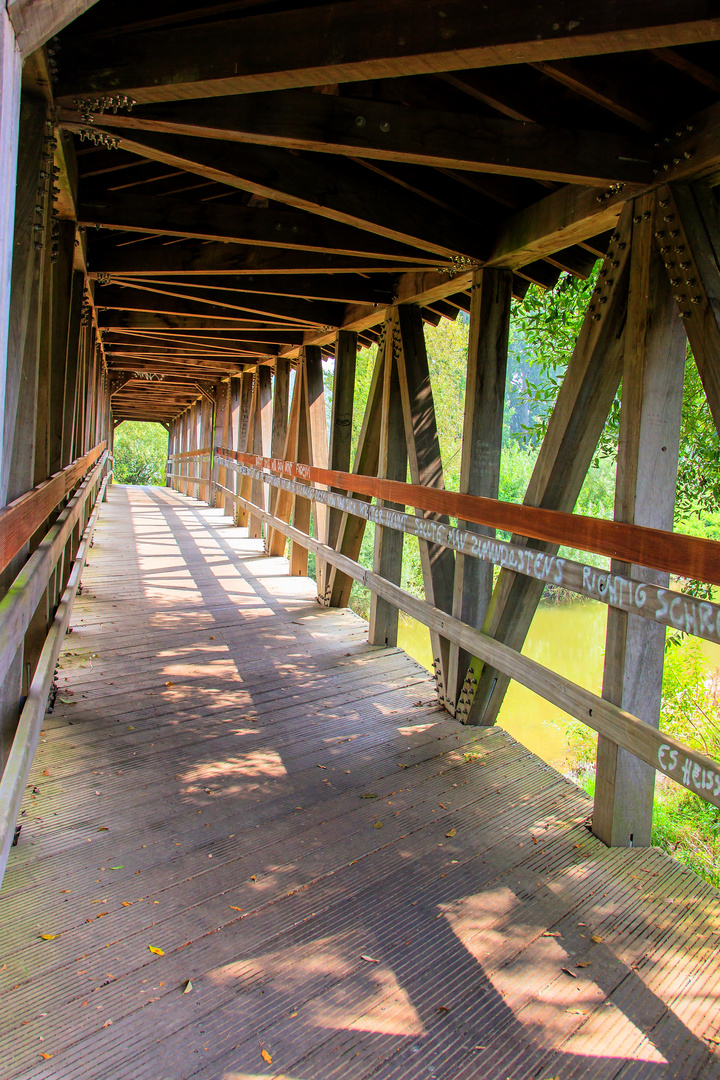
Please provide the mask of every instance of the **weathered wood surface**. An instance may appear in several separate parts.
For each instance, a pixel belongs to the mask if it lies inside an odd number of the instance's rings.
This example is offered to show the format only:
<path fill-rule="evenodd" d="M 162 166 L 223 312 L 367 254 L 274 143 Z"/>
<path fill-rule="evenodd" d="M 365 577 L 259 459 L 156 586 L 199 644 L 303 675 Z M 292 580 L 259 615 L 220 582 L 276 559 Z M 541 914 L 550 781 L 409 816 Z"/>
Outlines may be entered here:
<path fill-rule="evenodd" d="M 103 513 L 62 661 L 58 703 L 45 723 L 19 844 L 13 851 L 0 908 L 0 1055 L 6 1080 L 257 1077 L 392 1080 L 430 1075 L 446 1080 L 546 1077 L 717 1077 L 718 893 L 656 850 L 607 850 L 584 827 L 590 800 L 498 729 L 466 730 L 431 706 L 431 679 L 400 651 L 367 646 L 365 625 L 348 612 L 317 607 L 312 582 L 287 576 L 285 560 L 262 558 L 260 541 L 247 539 L 222 514 L 165 489 L 113 488 Z"/>

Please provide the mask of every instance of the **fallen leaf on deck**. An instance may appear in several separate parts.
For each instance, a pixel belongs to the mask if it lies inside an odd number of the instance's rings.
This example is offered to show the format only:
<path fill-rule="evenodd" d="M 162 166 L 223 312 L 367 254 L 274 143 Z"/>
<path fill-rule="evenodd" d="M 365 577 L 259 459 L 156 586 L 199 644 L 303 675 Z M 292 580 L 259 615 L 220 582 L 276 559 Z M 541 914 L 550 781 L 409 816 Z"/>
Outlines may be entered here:
<path fill-rule="evenodd" d="M 71 891 L 67 889 L 63 889 L 59 891 L 62 893 L 68 893 Z"/>
<path fill-rule="evenodd" d="M 382 821 L 378 821 L 373 824 L 373 828 L 378 829 L 382 828 L 383 826 Z"/>
<path fill-rule="evenodd" d="M 365 793 L 360 796 L 361 799 L 375 799 L 379 796 L 375 793 Z"/>
<path fill-rule="evenodd" d="M 164 950 L 158 948 L 148 944 L 149 951 L 154 954 L 160 956 L 165 956 Z"/>
<path fill-rule="evenodd" d="M 708 1041 L 715 1044 L 720 1044 L 720 1037 L 716 1036 L 705 1036 L 704 1038 Z"/>
<path fill-rule="evenodd" d="M 97 831 L 109 831 L 108 827 L 99 827 Z"/>
<path fill-rule="evenodd" d="M 41 1053 L 40 1056 L 44 1059 L 49 1059 L 53 1056 L 52 1055 L 47 1053 Z"/>
<path fill-rule="evenodd" d="M 112 1025 L 113 1021 L 109 1019 L 105 1021 L 106 1022 L 102 1025 L 104 1029 Z"/>
<path fill-rule="evenodd" d="M 166 681 L 164 685 L 167 687 L 173 687 L 174 685 L 174 683 L 170 681 Z"/>
<path fill-rule="evenodd" d="M 124 901 L 122 902 L 122 906 L 132 906 L 132 902 Z"/>
<path fill-rule="evenodd" d="M 124 868 L 124 865 L 120 864 L 122 865 L 115 866 L 111 866 L 110 869 L 111 870 L 119 870 Z"/>
<path fill-rule="evenodd" d="M 55 939 L 58 935 L 54 934 L 41 934 L 40 937 L 44 940 L 51 940 Z"/>
<path fill-rule="evenodd" d="M 538 843 L 538 839 L 534 836 L 531 838 L 533 843 L 536 844 Z"/>
<path fill-rule="evenodd" d="M 367 955 L 363 954 L 362 953 L 361 958 L 361 959 L 369 963 L 379 963 L 380 961 Z"/>
<path fill-rule="evenodd" d="M 581 968 L 585 968 L 589 966 L 591 966 L 591 961 L 586 961 L 588 962 L 580 962 L 576 964 L 576 967 Z"/>
<path fill-rule="evenodd" d="M 577 1008 L 568 1008 L 566 1011 L 571 1014 L 582 1015 L 588 1015 L 588 1011 Z"/>
<path fill-rule="evenodd" d="M 450 829 L 445 835 L 447 838 L 451 838 L 455 836 L 457 830 L 454 828 Z"/>
<path fill-rule="evenodd" d="M 593 942 L 598 944 L 603 942 L 604 939 L 601 936 L 597 935 L 592 935 L 591 939 Z"/>
<path fill-rule="evenodd" d="M 317 767 L 321 769 L 326 769 L 327 767 L 323 765 L 318 765 Z"/>
<path fill-rule="evenodd" d="M 49 769 L 45 769 L 44 771 L 43 769 L 42 775 L 46 776 L 50 776 L 51 775 Z"/>
<path fill-rule="evenodd" d="M 230 908 L 231 910 L 238 911 L 242 912 L 243 910 L 241 907 L 233 906 L 231 904 Z"/>
<path fill-rule="evenodd" d="M 438 806 L 443 809 L 446 810 L 449 808 L 445 805 L 441 803 L 438 803 Z"/>
<path fill-rule="evenodd" d="M 560 969 L 562 970 L 562 972 L 573 978 L 577 978 L 578 977 L 575 972 L 574 973 L 571 969 L 564 967 Z"/>
<path fill-rule="evenodd" d="M 188 980 L 182 994 L 186 994 L 191 992 L 193 988 L 192 981 Z"/>
<path fill-rule="evenodd" d="M 554 932 L 546 931 L 540 936 L 545 937 L 560 938 L 562 933 L 558 932 Z"/>
<path fill-rule="evenodd" d="M 264 1048 L 261 1053 L 262 1058 L 269 1064 L 273 1063 L 272 1062 L 272 1057 L 269 1052 Z"/>
<path fill-rule="evenodd" d="M 449 1012 L 449 1008 L 444 1006 L 441 1006 L 436 1008 L 436 1013 L 442 1014 L 447 1013 Z"/>

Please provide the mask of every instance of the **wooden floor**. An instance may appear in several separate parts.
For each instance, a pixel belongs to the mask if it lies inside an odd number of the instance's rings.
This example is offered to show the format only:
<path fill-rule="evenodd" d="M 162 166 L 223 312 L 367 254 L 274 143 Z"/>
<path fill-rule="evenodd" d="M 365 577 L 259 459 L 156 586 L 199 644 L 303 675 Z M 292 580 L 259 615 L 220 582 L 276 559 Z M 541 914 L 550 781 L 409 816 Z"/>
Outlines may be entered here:
<path fill-rule="evenodd" d="M 253 1080 L 260 1075 L 299 1080 L 420 1080 L 720 1077 L 720 895 L 656 850 L 608 851 L 587 832 L 587 797 L 500 730 L 463 729 L 434 706 L 431 678 L 400 650 L 368 647 L 365 624 L 348 611 L 320 609 L 308 579 L 289 579 L 285 560 L 271 559 L 218 511 L 163 489 L 114 487 L 103 512 L 60 668 L 57 705 L 48 715 L 0 903 L 0 1079 L 50 1080 Z"/>

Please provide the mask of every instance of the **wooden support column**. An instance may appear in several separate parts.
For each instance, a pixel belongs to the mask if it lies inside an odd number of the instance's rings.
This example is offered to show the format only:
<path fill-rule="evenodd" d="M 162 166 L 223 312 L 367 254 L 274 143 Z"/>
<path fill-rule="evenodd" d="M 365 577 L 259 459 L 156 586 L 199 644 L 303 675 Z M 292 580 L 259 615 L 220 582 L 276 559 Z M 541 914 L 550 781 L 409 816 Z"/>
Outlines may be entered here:
<path fill-rule="evenodd" d="M 604 261 L 598 287 L 600 291 L 591 301 L 560 389 L 524 500 L 524 504 L 566 511 L 572 511 L 590 465 L 622 376 L 623 338 L 627 305 L 627 282 L 633 210 L 631 204 L 624 209 Z M 543 583 L 503 567 L 498 578 L 482 630 L 520 652 L 544 588 Z M 489 725 L 496 721 L 510 678 L 485 663 L 478 673 L 478 684 L 466 723 Z M 514 536 L 513 543 L 553 555 L 558 546 Z"/>
<path fill-rule="evenodd" d="M 217 404 L 203 395 L 200 404 L 201 417 L 199 442 L 200 448 L 209 448 L 209 460 L 198 462 L 198 469 L 201 481 L 198 492 L 198 498 L 212 506 L 214 505 L 214 490 L 212 480 L 212 453 L 214 434 L 217 423 Z M 220 395 L 221 391 L 219 385 L 216 390 L 216 402 Z"/>
<path fill-rule="evenodd" d="M 383 377 L 382 413 L 378 471 L 378 477 L 406 483 L 408 458 L 397 364 L 393 354 L 392 335 L 387 336 Z M 373 570 L 391 583 L 400 585 L 402 576 L 403 532 L 376 525 L 374 536 Z M 373 592 L 371 598 L 368 641 L 371 645 L 397 646 L 399 609 Z M 405 513 L 404 505 L 383 501 L 382 506 Z"/>
<path fill-rule="evenodd" d="M 270 449 L 272 429 L 272 404 L 271 371 L 266 365 L 258 366 L 256 377 L 255 412 L 254 416 L 252 453 L 265 457 Z M 251 501 L 263 510 L 267 510 L 266 495 L 266 486 L 261 481 L 253 480 L 251 487 Z M 248 536 L 254 538 L 262 538 L 262 519 L 250 513 L 248 525 Z"/>
<path fill-rule="evenodd" d="M 382 400 L 384 382 L 385 342 L 389 331 L 387 322 L 383 327 L 378 349 L 353 468 L 354 474 L 377 476 L 381 432 Z M 359 556 L 366 525 L 366 520 L 343 512 L 336 542 L 336 550 L 356 561 Z M 328 604 L 332 607 L 347 607 L 353 580 L 333 566 L 330 571 L 328 586 Z M 370 501 L 369 497 L 353 492 L 354 498 Z"/>
<path fill-rule="evenodd" d="M 225 446 L 230 449 L 238 449 L 238 437 L 242 378 L 231 378 L 228 383 L 228 420 Z M 234 500 L 227 495 L 223 495 L 221 504 L 223 508 L 225 516 L 234 517 Z M 237 491 L 236 484 L 237 474 L 232 470 L 225 469 L 226 478 L 225 484 L 233 493 Z"/>
<path fill-rule="evenodd" d="M 8 373 L 7 367 L 10 319 L 11 315 L 11 288 L 13 261 L 16 186 L 18 159 L 22 59 L 5 5 L 0 6 L 0 417 L 7 416 L 9 404 L 5 398 Z M 28 166 L 25 160 L 22 175 L 32 183 L 31 194 L 35 192 L 38 178 L 37 174 L 28 179 Z M 0 491 L 0 506 L 5 504 L 5 489 Z M 0 457 L 0 476 L 4 475 L 4 466 Z M 4 443 L 0 441 L 0 456 L 3 452 Z M 3 766 L 0 757 L 0 772 Z"/>
<path fill-rule="evenodd" d="M 253 372 L 243 372 L 241 386 L 238 437 L 237 449 L 243 452 L 247 452 L 252 430 L 252 412 L 254 377 Z M 249 498 L 250 488 L 246 478 L 236 475 L 236 491 L 245 498 Z M 247 511 L 236 506 L 234 520 L 236 526 L 241 527 L 246 526 L 248 518 Z"/>
<path fill-rule="evenodd" d="M 686 349 L 686 336 L 652 234 L 658 226 L 654 213 L 656 196 L 652 194 L 636 201 L 633 227 L 628 309 L 623 370 L 615 512 L 615 520 L 667 530 L 673 526 Z M 602 696 L 655 728 L 659 727 L 665 638 L 665 626 L 609 606 Z M 601 735 L 598 744 L 593 832 L 609 846 L 646 846 L 650 845 L 655 770 Z M 669 575 L 613 560 L 611 572 L 667 587 Z"/>
<path fill-rule="evenodd" d="M 294 460 L 297 452 L 297 440 L 299 415 L 302 402 L 303 382 L 300 376 L 300 366 L 295 371 L 292 399 L 285 437 L 283 450 L 281 456 L 286 460 Z M 278 489 L 275 502 L 274 515 L 279 519 L 285 522 L 289 522 L 292 514 L 294 503 L 294 496 L 289 492 L 283 489 Z M 285 535 L 277 530 L 269 529 L 266 545 L 266 550 L 269 555 L 280 557 L 285 554 L 287 543 Z"/>
<path fill-rule="evenodd" d="M 411 483 L 427 487 L 445 488 L 433 398 L 420 307 L 401 304 L 389 319 L 392 335 L 390 346 L 397 361 L 409 462 Z M 454 568 L 454 554 L 452 550 L 421 539 L 419 545 L 426 602 L 448 613 L 452 611 Z M 440 703 L 445 704 L 447 699 L 449 653 L 449 642 L 433 631 L 431 638 Z M 424 513 L 424 518 L 446 524 L 450 520 L 444 515 Z"/>
<path fill-rule="evenodd" d="M 300 362 L 296 370 L 296 390 L 298 405 L 294 451 L 291 458 L 299 463 L 310 464 L 309 416 L 307 404 L 307 381 L 305 369 L 307 362 L 306 349 L 302 348 Z M 311 502 L 305 498 L 295 495 L 293 499 L 293 512 L 292 521 L 294 528 L 309 535 L 311 516 Z M 308 576 L 308 550 L 296 542 L 291 540 L 290 549 L 289 572 L 291 576 Z"/>
<path fill-rule="evenodd" d="M 336 340 L 329 455 L 329 469 L 349 472 L 351 462 L 352 426 L 357 354 L 357 333 L 349 331 L 339 330 Z M 335 508 L 329 508 L 328 521 L 328 546 L 335 547 L 337 543 L 343 512 Z"/>
<path fill-rule="evenodd" d="M 74 271 L 72 275 L 69 313 L 64 386 L 63 397 L 62 448 L 62 467 L 67 466 L 73 460 L 75 403 L 77 395 L 77 388 L 81 359 L 82 328 L 81 324 L 84 289 L 84 274 L 80 271 Z"/>
<path fill-rule="evenodd" d="M 305 350 L 306 361 L 305 366 L 306 385 L 305 390 L 308 414 L 307 426 L 309 446 L 309 464 L 317 468 L 328 469 L 328 437 L 321 349 L 315 346 L 307 346 Z M 315 535 L 322 543 L 327 543 L 328 525 L 328 509 L 327 504 L 315 502 L 312 511 Z M 316 580 L 318 596 L 325 603 L 328 583 L 328 566 L 325 560 L 316 557 Z M 324 485 L 317 485 L 323 490 L 328 490 Z"/>
<path fill-rule="evenodd" d="M 215 463 L 215 452 L 218 447 L 228 446 L 230 427 L 230 398 L 231 390 L 229 380 L 221 381 L 217 386 L 216 395 L 215 417 L 212 431 L 212 441 L 213 451 L 211 484 L 209 501 L 212 506 L 225 508 L 225 495 L 215 487 L 215 482 L 227 487 L 228 476 L 226 467 Z"/>
<path fill-rule="evenodd" d="M 472 285 L 461 465 L 459 492 L 494 499 L 498 498 L 512 285 L 512 272 L 485 268 L 474 273 Z M 482 627 L 492 596 L 493 565 L 457 552 L 456 556 L 452 614 L 457 618 L 477 629 Z M 448 697 L 454 704 L 456 715 L 462 719 L 469 711 L 471 672 L 469 668 L 472 658 L 452 643 L 449 656 Z M 459 520 L 458 527 L 493 537 L 495 530 Z"/>

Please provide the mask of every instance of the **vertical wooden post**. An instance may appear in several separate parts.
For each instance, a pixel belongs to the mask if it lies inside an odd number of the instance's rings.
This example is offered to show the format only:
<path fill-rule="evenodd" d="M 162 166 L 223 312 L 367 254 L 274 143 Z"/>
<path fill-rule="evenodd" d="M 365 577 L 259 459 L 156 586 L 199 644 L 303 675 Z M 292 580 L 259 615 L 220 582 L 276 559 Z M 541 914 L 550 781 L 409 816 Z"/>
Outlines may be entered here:
<path fill-rule="evenodd" d="M 485 268 L 474 273 L 472 285 L 461 465 L 459 487 L 460 492 L 494 499 L 498 497 L 512 284 L 512 272 Z M 456 553 L 452 614 L 457 618 L 478 629 L 483 625 L 492 594 L 493 564 Z M 451 643 L 449 657 L 448 695 L 459 718 L 468 714 L 470 696 L 467 691 L 471 656 Z M 459 528 L 494 536 L 494 530 L 459 520 Z"/>
<path fill-rule="evenodd" d="M 417 306 L 400 305 L 392 317 L 392 347 L 397 359 L 411 478 L 412 483 L 428 487 L 444 488 L 444 480 L 421 312 Z M 454 551 L 420 539 L 419 544 L 426 601 L 444 611 L 451 612 L 453 599 Z M 448 679 L 449 642 L 432 631 L 431 639 L 440 703 L 446 704 Z M 446 515 L 424 514 L 426 518 L 448 524 Z"/>
<path fill-rule="evenodd" d="M 5 4 L 0 7 L 0 417 L 7 416 L 9 404 L 5 399 L 6 390 L 12 279 L 16 186 L 18 159 L 22 60 Z M 31 179 L 31 194 L 35 194 L 38 178 L 36 173 Z M 5 490 L 0 487 L 0 506 L 5 504 Z M 4 475 L 5 467 L 0 456 L 0 476 Z M 3 766 L 2 751 L 0 747 L 0 772 Z M 3 443 L 0 439 L 0 455 L 5 451 Z M 28 180 L 27 167 L 22 175 Z"/>
<path fill-rule="evenodd" d="M 353 467 L 353 472 L 360 475 L 377 476 L 381 432 L 382 400 L 384 383 L 385 345 L 387 337 L 393 330 L 387 321 L 383 327 L 379 343 Z M 335 548 L 357 562 L 366 526 L 366 520 L 343 512 Z M 328 607 L 346 607 L 349 601 L 352 584 L 352 579 L 335 568 L 331 568 L 328 585 Z M 354 498 L 370 501 L 369 497 L 353 493 Z"/>
<path fill-rule="evenodd" d="M 79 372 L 81 361 L 82 328 L 81 324 L 84 287 L 84 276 L 81 270 L 72 273 L 69 317 L 63 402 L 62 448 L 62 466 L 66 466 L 73 460 L 75 405 Z"/>
<path fill-rule="evenodd" d="M 403 419 L 403 409 L 397 367 L 392 348 L 392 336 L 388 335 L 386 342 L 386 352 L 383 376 L 382 416 L 378 468 L 378 477 L 403 482 L 407 480 L 407 464 L 408 458 Z M 403 533 L 383 526 L 375 525 L 373 567 L 375 572 L 395 584 L 400 584 L 402 572 Z M 383 598 L 373 593 L 371 597 L 368 641 L 375 645 L 396 646 L 398 631 L 398 609 Z M 382 506 L 405 513 L 405 506 L 384 500 Z"/>
<path fill-rule="evenodd" d="M 336 340 L 329 455 L 329 469 L 350 472 L 353 408 L 357 355 L 357 333 L 340 329 Z M 343 512 L 335 508 L 329 508 L 328 519 L 328 545 L 334 548 L 337 543 Z"/>
<path fill-rule="evenodd" d="M 260 365 L 256 375 L 257 391 L 255 397 L 255 414 L 254 419 L 252 452 L 264 457 L 270 448 L 272 428 L 272 410 L 271 369 L 265 365 Z M 251 501 L 262 509 L 266 509 L 266 486 L 260 481 L 253 479 L 251 487 Z M 262 519 L 250 513 L 248 525 L 248 536 L 254 538 L 262 538 Z"/>
<path fill-rule="evenodd" d="M 628 206 L 623 211 L 609 246 L 598 287 L 601 291 L 590 303 L 558 395 L 524 500 L 525 505 L 572 511 L 595 452 L 622 375 L 623 338 L 626 313 L 632 206 Z M 542 583 L 503 567 L 496 583 L 483 631 L 520 652 L 544 588 Z M 478 684 L 466 723 L 491 726 L 496 720 L 511 678 L 488 664 L 483 664 L 478 675 Z M 551 554 L 557 552 L 557 545 L 513 536 L 514 543 Z"/>
<path fill-rule="evenodd" d="M 303 394 L 303 381 L 301 377 L 301 366 L 295 369 L 292 399 L 285 437 L 284 447 L 281 456 L 286 460 L 296 460 L 299 418 Z M 285 522 L 289 522 L 292 515 L 294 504 L 294 496 L 289 492 L 283 489 L 278 489 L 274 509 L 274 516 Z M 280 557 L 285 554 L 287 543 L 285 535 L 277 530 L 269 529 L 266 545 L 266 550 L 269 555 Z"/>
<path fill-rule="evenodd" d="M 299 364 L 296 370 L 296 391 L 298 406 L 294 447 L 290 458 L 299 463 L 310 464 L 309 416 L 307 404 L 307 386 L 306 369 L 307 359 L 306 348 L 303 348 Z M 311 502 L 303 497 L 295 495 L 293 501 L 293 526 L 304 533 L 309 533 L 311 514 Z M 290 541 L 290 565 L 289 572 L 291 576 L 308 576 L 308 551 L 297 542 Z"/>
<path fill-rule="evenodd" d="M 328 469 L 328 437 L 321 349 L 316 346 L 308 346 L 305 350 L 306 358 L 305 371 L 308 418 L 309 464 L 320 469 Z M 328 506 L 324 503 L 314 502 L 312 508 L 315 537 L 323 543 L 327 543 L 328 529 Z M 315 560 L 317 592 L 322 602 L 326 602 L 326 591 L 328 580 L 328 564 L 317 555 Z M 322 490 L 327 490 L 324 485 L 318 485 Z"/>
<path fill-rule="evenodd" d="M 213 449 L 211 486 L 209 502 L 213 507 L 225 507 L 225 495 L 215 487 L 215 482 L 227 487 L 228 476 L 226 467 L 215 463 L 215 452 L 218 448 L 228 445 L 230 425 L 230 380 L 226 379 L 218 384 L 216 391 L 216 400 L 215 419 L 212 432 L 212 445 Z"/>
<path fill-rule="evenodd" d="M 686 337 L 665 271 L 656 250 L 653 233 L 658 224 L 654 219 L 655 197 L 654 193 L 636 201 L 633 227 L 628 312 L 624 357 L 615 510 L 615 520 L 662 529 L 672 529 L 674 512 L 686 348 Z M 665 627 L 609 606 L 608 613 L 603 697 L 655 727 L 659 727 L 665 636 Z M 600 735 L 598 745 L 593 832 L 610 846 L 646 846 L 650 844 L 655 770 Z M 669 575 L 613 561 L 611 572 L 667 586 Z"/>
<path fill-rule="evenodd" d="M 238 449 L 238 442 L 242 377 L 231 377 L 228 386 L 228 414 L 226 447 L 230 449 Z M 225 516 L 234 517 L 235 502 L 230 496 L 224 495 L 222 504 Z M 237 491 L 236 483 L 237 475 L 233 470 L 226 469 L 226 486 L 233 492 Z"/>
<path fill-rule="evenodd" d="M 238 449 L 246 453 L 252 450 L 254 433 L 254 408 L 256 389 L 256 380 L 255 371 L 243 373 L 241 400 L 239 445 Z M 251 492 L 251 482 L 248 477 L 240 475 L 238 479 L 238 492 L 244 499 L 249 500 Z M 237 509 L 235 523 L 238 527 L 247 525 L 249 515 L 245 509 Z"/>
<path fill-rule="evenodd" d="M 284 453 L 288 426 L 290 363 L 288 359 L 283 357 L 276 358 L 273 391 L 272 431 L 271 439 L 270 456 L 281 459 Z M 269 491 L 268 504 L 269 512 L 274 515 L 278 499 L 279 489 L 271 487 Z M 270 551 L 270 530 L 268 530 L 268 542 L 267 547 Z"/>

